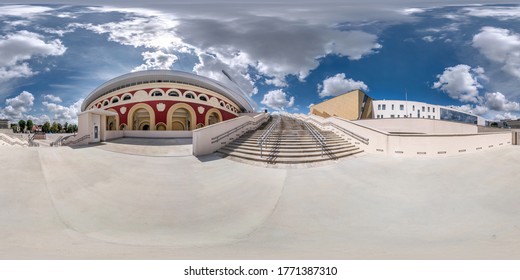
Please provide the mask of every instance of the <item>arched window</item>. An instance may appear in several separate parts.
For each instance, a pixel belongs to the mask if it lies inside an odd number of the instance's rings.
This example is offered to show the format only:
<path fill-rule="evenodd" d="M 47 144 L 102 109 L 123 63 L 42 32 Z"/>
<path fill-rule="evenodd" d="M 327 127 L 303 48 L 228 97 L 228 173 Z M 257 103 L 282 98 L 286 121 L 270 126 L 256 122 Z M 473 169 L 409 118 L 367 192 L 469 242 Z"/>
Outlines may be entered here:
<path fill-rule="evenodd" d="M 124 101 L 132 99 L 131 98 L 131 96 L 129 95 L 125 95 L 123 98 Z"/>
<path fill-rule="evenodd" d="M 201 96 L 198 98 L 202 101 L 206 101 L 207 102 L 208 101 L 206 96 Z"/>
<path fill-rule="evenodd" d="M 185 96 L 186 98 L 195 99 L 195 97 L 192 93 L 189 93 L 185 94 Z"/>
<path fill-rule="evenodd" d="M 107 99 L 105 102 L 104 100 L 103 106 L 107 106 L 109 103 Z"/>
<path fill-rule="evenodd" d="M 115 97 L 117 98 L 113 98 L 111 103 L 115 103 L 119 102 L 119 98 Z"/>
<path fill-rule="evenodd" d="M 175 91 L 171 91 L 167 94 L 170 96 L 177 97 L 179 97 L 179 93 Z"/>
<path fill-rule="evenodd" d="M 159 91 L 154 91 L 151 96 L 162 96 L 163 94 Z"/>
<path fill-rule="evenodd" d="M 220 105 L 221 107 L 225 107 L 225 103 L 222 101 L 220 101 Z"/>

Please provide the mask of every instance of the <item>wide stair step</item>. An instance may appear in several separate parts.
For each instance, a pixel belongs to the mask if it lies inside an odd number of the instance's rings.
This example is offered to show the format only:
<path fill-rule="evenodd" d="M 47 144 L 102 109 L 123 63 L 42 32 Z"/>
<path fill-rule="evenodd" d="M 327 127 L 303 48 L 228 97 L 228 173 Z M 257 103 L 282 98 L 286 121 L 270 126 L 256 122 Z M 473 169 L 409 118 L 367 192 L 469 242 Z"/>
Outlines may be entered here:
<path fill-rule="evenodd" d="M 249 162 L 260 162 L 272 164 L 300 164 L 335 160 L 361 153 L 363 150 L 330 131 L 324 131 L 312 126 L 317 132 L 323 136 L 325 143 L 324 149 L 320 146 L 307 128 L 301 121 L 285 116 L 281 116 L 278 124 L 271 133 L 269 137 L 260 148 L 258 144 L 258 140 L 271 125 L 274 121 L 273 119 L 262 126 L 258 130 L 246 133 L 226 146 L 221 148 L 217 152 L 223 155 Z"/>

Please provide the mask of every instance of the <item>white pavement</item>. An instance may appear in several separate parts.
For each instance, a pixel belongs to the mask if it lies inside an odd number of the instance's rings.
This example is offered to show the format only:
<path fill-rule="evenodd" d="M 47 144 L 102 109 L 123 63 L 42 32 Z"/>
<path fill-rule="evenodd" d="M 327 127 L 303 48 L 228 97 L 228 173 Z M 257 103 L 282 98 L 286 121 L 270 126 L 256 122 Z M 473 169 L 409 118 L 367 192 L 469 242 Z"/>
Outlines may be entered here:
<path fill-rule="evenodd" d="M 186 142 L 135 148 L 131 153 L 124 145 L 136 144 L 122 141 L 83 148 L 14 148 L 0 147 L 0 159 L 3 167 L 0 171 L 0 259 L 287 259 L 519 259 L 520 253 L 520 146 L 512 146 L 461 156 L 431 159 L 399 159 L 368 155 L 343 160 L 335 164 L 311 168 L 289 169 L 264 168 L 224 159 L 214 155 L 198 158 L 185 154 Z M 168 147 L 172 150 L 164 156 L 158 156 L 157 152 Z"/>

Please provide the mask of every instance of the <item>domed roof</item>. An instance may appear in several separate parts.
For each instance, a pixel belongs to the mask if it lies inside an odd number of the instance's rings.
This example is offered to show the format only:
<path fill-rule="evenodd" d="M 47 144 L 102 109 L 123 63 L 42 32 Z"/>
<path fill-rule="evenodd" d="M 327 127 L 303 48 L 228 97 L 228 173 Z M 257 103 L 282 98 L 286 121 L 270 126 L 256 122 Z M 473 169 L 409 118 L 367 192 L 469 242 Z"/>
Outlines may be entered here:
<path fill-rule="evenodd" d="M 238 90 L 232 89 L 218 81 L 191 73 L 173 70 L 146 70 L 125 74 L 110 80 L 101 85 L 89 94 L 82 103 L 81 110 L 85 111 L 88 105 L 98 98 L 109 93 L 119 89 L 133 85 L 136 83 L 154 81 L 160 82 L 173 81 L 177 83 L 186 84 L 205 88 L 220 94 L 228 98 L 235 103 L 245 112 L 254 112 L 256 109 L 256 105 L 252 99 Z"/>

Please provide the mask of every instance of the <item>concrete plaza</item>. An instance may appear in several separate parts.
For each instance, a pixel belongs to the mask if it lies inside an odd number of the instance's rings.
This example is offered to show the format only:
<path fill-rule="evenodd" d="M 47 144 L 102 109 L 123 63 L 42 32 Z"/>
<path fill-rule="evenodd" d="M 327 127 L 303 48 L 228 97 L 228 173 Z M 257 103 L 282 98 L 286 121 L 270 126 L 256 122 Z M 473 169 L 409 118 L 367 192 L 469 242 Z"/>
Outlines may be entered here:
<path fill-rule="evenodd" d="M 358 259 L 519 259 L 520 253 L 520 146 L 510 146 L 468 155 L 429 159 L 414 158 L 400 159 L 366 154 L 327 165 L 308 168 L 267 168 L 242 163 L 213 155 L 198 158 L 190 155 L 190 144 L 183 141 L 146 146 L 120 140 L 82 148 L 22 148 L 0 147 L 0 159 L 3 167 L 0 171 L 0 259 Z"/>

